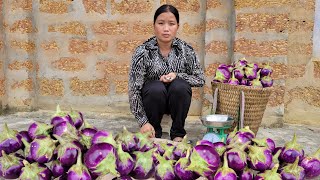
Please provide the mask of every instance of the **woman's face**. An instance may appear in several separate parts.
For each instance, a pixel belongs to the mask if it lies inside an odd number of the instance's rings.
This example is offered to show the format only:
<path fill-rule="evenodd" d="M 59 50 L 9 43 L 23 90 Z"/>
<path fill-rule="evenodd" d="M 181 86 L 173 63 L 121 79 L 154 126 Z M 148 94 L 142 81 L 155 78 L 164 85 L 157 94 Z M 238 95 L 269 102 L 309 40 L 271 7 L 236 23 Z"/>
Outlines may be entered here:
<path fill-rule="evenodd" d="M 157 18 L 154 25 L 154 29 L 155 35 L 157 38 L 157 40 L 163 43 L 171 43 L 172 40 L 176 35 L 179 25 L 173 13 L 169 12 L 163 12 L 165 13 L 161 13 Z"/>

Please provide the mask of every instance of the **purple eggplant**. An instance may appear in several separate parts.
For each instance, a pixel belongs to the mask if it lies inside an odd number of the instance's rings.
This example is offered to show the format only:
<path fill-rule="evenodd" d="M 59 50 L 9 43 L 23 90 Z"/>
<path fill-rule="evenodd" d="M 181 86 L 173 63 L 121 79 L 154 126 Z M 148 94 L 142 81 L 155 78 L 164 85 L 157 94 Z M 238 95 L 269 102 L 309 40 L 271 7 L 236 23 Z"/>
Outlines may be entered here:
<path fill-rule="evenodd" d="M 57 105 L 55 114 L 53 116 L 51 119 L 51 125 L 55 126 L 56 125 L 62 122 L 69 122 L 70 124 L 74 124 L 73 123 L 71 116 L 65 112 L 61 111 L 60 107 L 61 106 Z"/>
<path fill-rule="evenodd" d="M 249 146 L 249 151 L 248 155 L 249 159 L 248 163 L 250 168 L 257 171 L 263 171 L 267 170 L 270 166 L 272 162 L 272 154 L 270 150 L 268 148 L 264 147 L 260 147 L 253 145 L 255 146 Z"/>
<path fill-rule="evenodd" d="M 127 127 L 123 127 L 123 128 L 122 132 L 118 134 L 115 138 L 116 142 L 121 143 L 123 151 L 128 152 L 132 152 L 136 150 L 137 148 L 137 140 L 134 134 L 130 132 L 125 128 Z"/>
<path fill-rule="evenodd" d="M 117 147 L 116 142 L 113 137 L 112 133 L 110 133 L 104 130 L 100 130 L 96 132 L 92 138 L 92 146 L 93 144 L 104 143 L 108 143 L 115 147 Z"/>
<path fill-rule="evenodd" d="M 272 153 L 274 152 L 275 148 L 275 142 L 270 138 L 265 138 L 257 139 L 259 138 L 255 138 L 251 140 L 256 144 L 256 145 L 261 147 L 265 147 L 269 148 Z"/>
<path fill-rule="evenodd" d="M 225 152 L 227 148 L 225 143 L 221 141 L 219 142 L 217 142 L 213 143 L 213 147 L 215 151 L 219 154 L 220 157 L 222 157 L 222 156 Z"/>
<path fill-rule="evenodd" d="M 252 68 L 255 70 L 259 70 L 259 68 L 258 64 L 254 63 L 247 63 L 247 67 Z"/>
<path fill-rule="evenodd" d="M 224 157 L 223 166 L 217 170 L 216 174 L 214 176 L 214 180 L 237 180 L 237 175 L 235 171 L 228 166 L 227 154 L 224 154 Z"/>
<path fill-rule="evenodd" d="M 163 157 L 158 154 L 155 153 L 155 155 L 159 163 L 156 167 L 155 170 L 155 180 L 174 180 L 176 179 L 176 175 L 175 175 L 173 166 L 174 162 L 174 160 L 167 160 Z"/>
<path fill-rule="evenodd" d="M 302 160 L 304 156 L 304 152 L 302 147 L 301 145 L 297 143 L 297 138 L 295 132 L 294 135 L 291 141 L 287 142 L 284 146 L 282 153 L 280 155 L 280 160 L 287 163 L 293 163 L 298 156 L 299 156 L 299 159 Z"/>
<path fill-rule="evenodd" d="M 67 175 L 67 179 L 74 180 L 90 180 L 92 179 L 90 174 L 87 168 L 82 162 L 82 155 L 80 151 L 77 156 L 77 160 L 76 164 L 75 164 L 68 170 Z"/>
<path fill-rule="evenodd" d="M 249 80 L 245 78 L 242 78 L 240 82 L 240 85 L 243 85 L 248 86 L 248 82 Z"/>
<path fill-rule="evenodd" d="M 30 147 L 30 143 L 29 143 L 24 139 L 22 139 L 22 141 L 24 145 L 23 155 L 25 159 L 29 162 L 34 162 L 34 161 L 31 154 Z"/>
<path fill-rule="evenodd" d="M 153 176 L 155 172 L 155 166 L 153 158 L 153 154 L 155 150 L 156 149 L 151 149 L 148 151 L 143 152 L 137 151 L 134 152 L 136 162 L 134 167 L 130 174 L 130 176 L 136 179 L 147 179 Z"/>
<path fill-rule="evenodd" d="M 68 167 L 62 166 L 59 160 L 56 160 L 52 161 L 50 165 L 50 169 L 52 173 L 52 176 L 56 178 L 57 177 L 61 176 L 67 172 L 68 171 Z"/>
<path fill-rule="evenodd" d="M 238 179 L 241 180 L 253 180 L 254 176 L 253 170 L 247 167 L 245 167 L 245 169 L 243 171 L 238 174 Z"/>
<path fill-rule="evenodd" d="M 258 75 L 257 71 L 258 70 L 250 67 L 246 67 L 244 68 L 245 76 L 248 80 L 253 80 L 257 78 L 257 73 Z"/>
<path fill-rule="evenodd" d="M 306 177 L 309 178 L 315 178 L 319 176 L 320 176 L 320 147 L 313 155 L 305 157 L 301 162 L 301 166 L 305 169 Z"/>
<path fill-rule="evenodd" d="M 272 158 L 272 162 L 269 168 L 270 169 L 272 169 L 273 168 L 275 164 L 280 164 L 279 158 L 280 154 L 282 151 L 281 149 L 277 151 L 276 154 L 274 154 Z"/>
<path fill-rule="evenodd" d="M 237 172 L 240 172 L 244 170 L 244 169 L 247 165 L 247 154 L 244 150 L 246 149 L 250 142 L 247 142 L 239 147 L 235 147 L 231 149 L 226 152 L 227 158 L 228 163 L 230 168 Z"/>
<path fill-rule="evenodd" d="M 186 170 L 190 170 L 196 172 L 198 175 L 207 177 L 215 173 L 219 167 L 221 161 L 219 155 L 214 149 L 209 146 L 205 145 L 197 145 L 193 147 L 193 149 L 192 153 L 190 157 L 190 164 L 186 169 Z"/>
<path fill-rule="evenodd" d="M 298 156 L 293 164 L 290 164 L 290 163 L 286 165 L 281 169 L 281 173 L 280 174 L 282 178 L 282 180 L 303 180 L 305 177 L 305 172 L 304 168 L 298 165 L 299 159 L 299 157 Z"/>
<path fill-rule="evenodd" d="M 244 127 L 240 129 L 238 129 L 240 130 L 235 133 L 237 134 L 241 134 L 246 136 L 250 139 L 255 138 L 255 133 L 251 130 L 249 126 L 246 126 Z"/>
<path fill-rule="evenodd" d="M 122 144 L 120 142 L 118 145 L 117 154 L 116 165 L 116 169 L 119 173 L 121 177 L 127 176 L 133 169 L 135 164 L 134 160 L 128 152 L 124 152 L 122 148 Z"/>
<path fill-rule="evenodd" d="M 277 169 L 278 171 L 279 164 L 276 164 L 271 170 L 267 170 L 262 173 L 258 173 L 255 177 L 254 180 L 282 180 L 281 177 L 281 175 L 277 173 Z"/>
<path fill-rule="evenodd" d="M 273 71 L 271 66 L 269 65 L 269 61 L 268 63 L 264 64 L 263 68 L 262 68 L 260 73 L 261 77 L 267 76 L 271 75 Z"/>
<path fill-rule="evenodd" d="M 247 60 L 243 57 L 244 58 L 241 58 L 235 62 L 234 61 L 234 66 L 238 68 L 243 68 L 248 64 Z"/>
<path fill-rule="evenodd" d="M 31 139 L 35 139 L 37 135 L 38 136 L 42 135 L 49 136 L 52 131 L 53 126 L 51 125 L 46 124 L 46 123 L 39 122 L 35 122 L 31 124 L 28 129 L 28 133 Z"/>
<path fill-rule="evenodd" d="M 175 157 L 175 159 L 179 159 L 179 158 L 187 156 L 186 155 L 186 153 L 189 148 L 191 148 L 191 146 L 188 142 L 187 135 L 185 135 L 180 143 L 177 144 L 175 149 L 174 149 L 173 153 Z"/>
<path fill-rule="evenodd" d="M 218 82 L 222 82 L 227 81 L 230 79 L 231 75 L 231 74 L 228 68 L 223 66 L 219 67 L 218 67 L 215 73 L 215 77 L 212 79 L 218 81 Z"/>
<path fill-rule="evenodd" d="M 22 143 L 20 139 L 18 137 L 18 131 L 11 129 L 8 127 L 7 123 L 4 123 L 1 135 L 0 136 L 0 157 L 3 149 L 6 153 L 7 154 L 11 154 L 9 153 L 15 152 L 21 148 L 22 147 Z"/>
<path fill-rule="evenodd" d="M 135 134 L 135 135 L 137 139 L 137 150 L 143 152 L 148 151 L 154 147 L 154 144 L 150 141 L 149 137 L 149 133 L 144 133 L 138 132 L 136 133 Z"/>
<path fill-rule="evenodd" d="M 76 163 L 78 155 L 81 151 L 79 147 L 77 146 L 70 140 L 59 137 L 61 136 L 53 135 L 59 142 L 60 143 L 56 148 L 57 154 L 57 158 L 63 166 L 65 166 L 69 167 Z"/>
<path fill-rule="evenodd" d="M 263 86 L 260 80 L 260 73 L 259 75 L 260 71 L 260 69 L 257 73 L 257 74 L 256 78 L 251 81 L 252 84 L 250 85 L 254 87 L 262 88 Z"/>
<path fill-rule="evenodd" d="M 52 175 L 51 172 L 45 165 L 35 162 L 31 164 L 25 160 L 23 160 L 24 167 L 22 168 L 21 173 L 19 177 L 19 179 L 24 180 L 36 180 L 34 179 L 43 180 L 51 180 Z"/>
<path fill-rule="evenodd" d="M 233 73 L 235 78 L 238 79 L 238 82 L 242 82 L 241 81 L 244 77 L 245 76 L 243 68 L 237 68 L 235 69 L 234 69 Z"/>
<path fill-rule="evenodd" d="M 96 134 L 97 130 L 92 128 L 84 128 L 86 129 L 82 129 L 80 132 L 80 140 L 79 142 L 87 149 L 89 149 L 91 147 L 92 141 L 93 136 Z"/>
<path fill-rule="evenodd" d="M 235 77 L 235 73 L 233 70 L 231 78 L 228 80 L 228 84 L 233 85 L 239 85 L 240 83 L 238 79 L 236 78 Z"/>
<path fill-rule="evenodd" d="M 76 128 L 71 124 L 70 123 L 65 121 L 66 122 L 61 122 L 57 124 L 53 127 L 53 134 L 56 135 L 60 136 L 61 137 L 71 139 L 69 138 L 74 139 L 79 139 L 78 132 Z"/>
<path fill-rule="evenodd" d="M 109 174 L 110 173 L 116 176 L 119 176 L 119 174 L 116 170 L 116 153 L 114 148 L 111 144 L 107 143 L 100 143 L 96 144 L 93 144 L 89 150 L 86 153 L 84 157 L 84 162 L 85 166 L 89 169 L 93 176 L 97 176 Z"/>
<path fill-rule="evenodd" d="M 234 130 L 227 135 L 226 143 L 227 145 L 231 143 L 232 139 L 234 138 L 238 131 L 238 127 L 237 126 L 233 129 Z"/>
<path fill-rule="evenodd" d="M 52 139 L 48 136 L 39 136 L 35 138 L 30 145 L 30 151 L 32 159 L 41 164 L 50 162 L 53 159 L 54 155 L 54 151 L 56 147 L 56 143 L 57 141 Z"/>
<path fill-rule="evenodd" d="M 25 139 L 29 144 L 32 140 L 31 137 L 29 135 L 28 131 L 20 131 L 17 136 L 17 138 L 21 140 L 21 139 Z"/>
<path fill-rule="evenodd" d="M 163 156 L 163 155 L 168 147 L 169 146 L 173 146 L 173 144 L 165 142 L 158 142 L 154 145 L 156 148 L 156 152 L 162 156 Z"/>
<path fill-rule="evenodd" d="M 76 129 L 80 129 L 80 128 L 83 124 L 84 120 L 83 115 L 81 112 L 76 112 L 72 110 L 71 111 L 69 114 L 72 120 L 73 124 L 76 128 Z"/>
<path fill-rule="evenodd" d="M 188 170 L 186 170 L 190 163 L 190 159 L 189 159 L 191 152 L 191 148 L 187 150 L 187 152 L 186 156 L 181 158 L 175 163 L 174 167 L 174 171 L 177 177 L 184 180 L 193 180 L 198 178 L 200 176 L 195 173 L 195 172 Z"/>
<path fill-rule="evenodd" d="M 6 179 L 14 179 L 18 178 L 21 172 L 21 170 L 23 166 L 22 160 L 23 159 L 19 158 L 13 154 L 9 154 L 7 155 L 3 149 L 2 152 L 2 157 L 0 157 L 0 176 Z"/>
<path fill-rule="evenodd" d="M 197 145 L 207 145 L 213 148 L 213 143 L 211 141 L 202 139 L 202 140 L 197 141 L 196 144 Z"/>
<path fill-rule="evenodd" d="M 273 79 L 268 75 L 263 77 L 262 76 L 261 80 L 260 80 L 263 87 L 271 87 L 273 84 Z"/>
<path fill-rule="evenodd" d="M 177 146 L 167 146 L 167 148 L 166 148 L 164 153 L 163 156 L 166 160 L 174 160 L 179 159 L 174 155 L 174 151 L 176 147 Z"/>

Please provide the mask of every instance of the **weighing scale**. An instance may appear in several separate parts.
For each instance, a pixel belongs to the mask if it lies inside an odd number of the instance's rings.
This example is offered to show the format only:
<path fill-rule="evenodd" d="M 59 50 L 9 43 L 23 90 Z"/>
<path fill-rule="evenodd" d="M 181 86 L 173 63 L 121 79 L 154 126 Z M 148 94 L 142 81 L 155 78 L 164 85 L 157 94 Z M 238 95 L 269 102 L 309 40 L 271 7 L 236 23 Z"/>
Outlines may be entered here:
<path fill-rule="evenodd" d="M 232 126 L 234 121 L 232 117 L 227 115 L 216 114 L 212 114 L 212 115 L 203 116 L 200 118 L 202 123 L 207 129 L 207 131 L 203 138 L 205 140 L 207 140 L 213 143 L 215 142 L 219 142 L 223 140 L 226 142 L 227 136 L 224 131 Z"/>

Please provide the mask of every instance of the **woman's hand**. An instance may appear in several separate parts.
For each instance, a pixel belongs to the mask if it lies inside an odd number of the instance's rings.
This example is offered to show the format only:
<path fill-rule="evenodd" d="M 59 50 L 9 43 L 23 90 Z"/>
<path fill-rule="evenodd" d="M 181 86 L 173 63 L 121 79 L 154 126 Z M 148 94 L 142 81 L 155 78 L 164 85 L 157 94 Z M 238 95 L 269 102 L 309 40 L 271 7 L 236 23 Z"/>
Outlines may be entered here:
<path fill-rule="evenodd" d="M 144 133 L 148 133 L 151 135 L 148 137 L 153 138 L 155 137 L 155 131 L 153 127 L 150 123 L 148 123 L 144 124 L 140 129 L 140 132 L 144 134 Z"/>
<path fill-rule="evenodd" d="M 173 81 L 176 77 L 176 73 L 172 72 L 166 75 L 162 75 L 160 78 L 160 82 L 161 81 L 165 83 L 169 83 Z"/>

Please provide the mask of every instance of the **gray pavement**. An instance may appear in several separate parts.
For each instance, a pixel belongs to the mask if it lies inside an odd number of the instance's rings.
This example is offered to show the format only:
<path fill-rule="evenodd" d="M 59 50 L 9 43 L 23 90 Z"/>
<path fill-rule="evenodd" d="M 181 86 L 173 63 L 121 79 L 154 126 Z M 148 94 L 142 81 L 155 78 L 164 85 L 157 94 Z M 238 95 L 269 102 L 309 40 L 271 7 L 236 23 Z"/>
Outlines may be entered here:
<path fill-rule="evenodd" d="M 271 138 L 276 141 L 276 146 L 282 146 L 293 137 L 293 133 L 297 133 L 297 141 L 302 145 L 304 149 L 307 154 L 314 152 L 320 147 L 320 127 L 311 127 L 300 125 L 285 124 L 282 128 L 265 128 L 261 127 L 258 132 L 257 135 L 258 138 L 267 137 Z M 115 114 L 101 113 L 87 112 L 83 116 L 88 120 L 88 122 L 100 129 L 109 131 L 115 134 L 121 131 L 124 125 L 130 132 L 136 132 L 139 128 L 136 122 L 132 116 L 127 114 Z M 32 122 L 37 121 L 49 123 L 50 119 L 54 112 L 50 111 L 41 111 L 29 112 L 18 112 L 13 114 L 1 115 L 0 118 L 1 130 L 3 123 L 7 122 L 9 127 L 15 129 L 19 131 L 28 129 L 28 127 Z M 186 130 L 188 134 L 188 138 L 194 142 L 195 142 L 203 137 L 207 129 L 202 124 L 198 117 L 188 117 L 186 123 Z M 168 132 L 169 128 L 168 120 L 163 126 L 165 132 L 162 138 L 169 138 Z"/>

